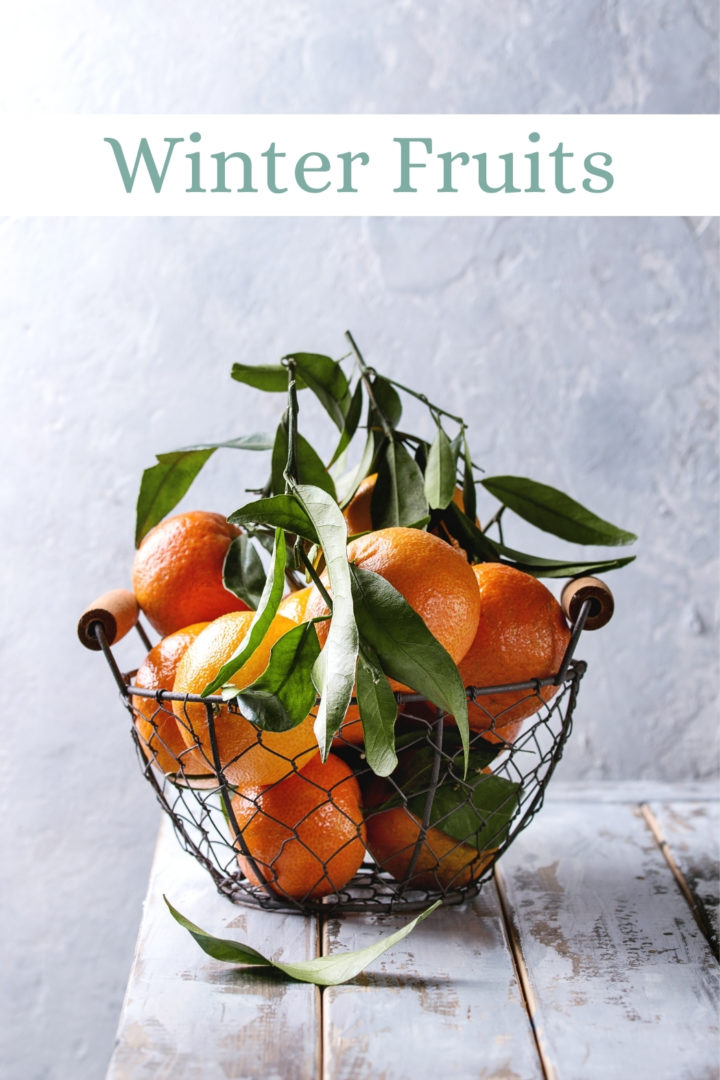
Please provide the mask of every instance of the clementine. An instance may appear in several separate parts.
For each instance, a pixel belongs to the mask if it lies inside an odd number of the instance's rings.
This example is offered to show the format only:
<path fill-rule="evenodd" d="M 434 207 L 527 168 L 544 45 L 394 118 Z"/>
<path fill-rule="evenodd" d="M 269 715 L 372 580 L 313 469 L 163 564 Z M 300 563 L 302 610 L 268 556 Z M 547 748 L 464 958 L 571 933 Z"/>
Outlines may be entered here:
<path fill-rule="evenodd" d="M 362 863 L 365 852 L 365 836 L 359 784 L 351 769 L 342 759 L 331 753 L 323 763 L 318 753 L 299 771 L 270 786 L 246 790 L 233 799 L 232 806 L 243 841 L 255 865 L 243 854 L 238 855 L 238 862 L 249 880 L 255 884 L 268 883 L 275 892 L 299 900 L 314 899 L 340 890 L 352 879 Z"/>
<path fill-rule="evenodd" d="M 182 737 L 170 702 L 161 703 L 150 698 L 133 695 L 131 701 L 134 713 L 134 722 L 142 745 L 155 765 L 166 775 L 181 772 L 185 778 L 208 773 L 208 765 L 196 751 L 188 749 Z M 140 666 L 133 680 L 133 685 L 139 689 L 172 691 L 179 662 L 187 649 L 208 624 L 203 622 L 183 628 L 164 638 L 153 647 Z"/>
<path fill-rule="evenodd" d="M 272 783 L 298 768 L 317 752 L 311 714 L 297 727 L 281 732 L 262 731 L 238 711 L 229 707 L 185 700 L 172 702 L 185 746 L 199 749 L 208 761 L 214 761 L 212 739 L 214 733 L 220 764 L 229 783 L 245 788 Z M 179 663 L 174 688 L 175 692 L 187 695 L 199 695 L 227 660 L 235 653 L 249 630 L 253 611 L 227 613 L 209 624 L 189 647 Z M 239 688 L 246 687 L 262 674 L 268 664 L 271 648 L 278 639 L 293 628 L 293 622 L 277 614 L 260 645 L 246 662 L 232 677 L 231 682 Z M 208 708 L 213 713 L 213 733 L 209 726 Z"/>
<path fill-rule="evenodd" d="M 480 599 L 480 615 L 474 639 L 458 668 L 466 686 L 488 687 L 549 677 L 557 674 L 570 637 L 570 632 L 560 605 L 545 585 L 536 578 L 508 565 L 488 562 L 473 566 Z M 514 742 L 525 718 L 533 714 L 556 693 L 557 687 L 549 685 L 538 690 L 513 690 L 478 696 L 476 702 L 469 702 L 469 720 L 471 729 L 484 732 L 491 741 Z"/>
<path fill-rule="evenodd" d="M 219 514 L 203 511 L 192 511 L 176 515 L 161 522 L 144 537 L 135 554 L 132 571 L 132 586 L 139 605 L 153 627 L 163 636 L 199 621 L 210 621 L 229 611 L 247 610 L 248 605 L 224 587 L 222 575 L 225 557 L 230 544 L 241 531 Z"/>

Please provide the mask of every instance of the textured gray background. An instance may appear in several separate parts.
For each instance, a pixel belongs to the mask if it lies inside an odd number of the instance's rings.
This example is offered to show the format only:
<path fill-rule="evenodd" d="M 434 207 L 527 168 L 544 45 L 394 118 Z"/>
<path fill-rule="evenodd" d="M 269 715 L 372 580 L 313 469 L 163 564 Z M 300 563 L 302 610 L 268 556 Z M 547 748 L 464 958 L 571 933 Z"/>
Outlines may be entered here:
<path fill-rule="evenodd" d="M 492 472 L 518 472 L 557 485 L 640 537 L 638 563 L 612 577 L 618 615 L 606 630 L 582 642 L 590 666 L 560 777 L 691 779 L 717 776 L 717 465 L 718 221 L 674 219 L 284 220 L 87 220 L 6 220 L 0 224 L 2 592 L 6 611 L 0 632 L 5 687 L 2 768 L 4 978 L 1 1071 L 10 1078 L 96 1080 L 109 1057 L 160 811 L 134 760 L 122 711 L 101 660 L 79 648 L 73 631 L 79 610 L 105 588 L 129 584 L 134 504 L 140 475 L 157 451 L 269 427 L 281 404 L 230 382 L 233 359 L 270 361 L 293 349 L 344 352 L 343 330 L 351 327 L 370 361 L 471 420 L 474 455 Z M 0 87 L 3 108 L 100 112 L 346 112 L 715 112 L 717 108 L 717 9 L 713 0 L 582 3 L 517 0 L 501 5 L 405 3 L 227 5 L 28 0 L 2 32 Z M 186 504 L 231 512 L 260 475 L 258 457 L 227 452 L 216 456 Z M 549 556 L 568 550 L 550 539 L 518 529 L 511 538 Z"/>

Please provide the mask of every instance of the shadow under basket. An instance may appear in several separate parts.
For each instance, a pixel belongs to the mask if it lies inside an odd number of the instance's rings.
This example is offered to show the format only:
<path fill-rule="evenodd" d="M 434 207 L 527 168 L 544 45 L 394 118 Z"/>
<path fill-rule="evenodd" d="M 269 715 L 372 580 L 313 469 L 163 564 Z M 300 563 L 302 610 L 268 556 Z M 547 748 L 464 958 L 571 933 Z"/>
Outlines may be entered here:
<path fill-rule="evenodd" d="M 543 805 L 545 790 L 569 736 L 585 662 L 573 658 L 582 631 L 602 627 L 612 615 L 613 597 L 604 583 L 589 577 L 568 582 L 561 601 L 572 628 L 567 650 L 556 676 L 497 687 L 473 687 L 466 689 L 472 728 L 467 771 L 459 733 L 453 719 L 416 694 L 398 694 L 396 733 L 398 765 L 389 777 L 378 778 L 367 765 L 362 740 L 344 727 L 335 738 L 331 753 L 342 760 L 339 780 L 322 786 L 306 778 L 308 755 L 294 761 L 278 751 L 277 734 L 270 752 L 279 759 L 281 778 L 261 788 L 240 788 L 237 779 L 237 761 L 222 763 L 216 726 L 231 723 L 235 707 L 219 697 L 204 698 L 133 686 L 133 675 L 120 672 L 111 648 L 134 625 L 147 652 L 151 647 L 131 594 L 119 589 L 102 597 L 82 615 L 78 630 L 84 645 L 103 652 L 132 719 L 131 732 L 142 769 L 173 826 L 180 843 L 208 871 L 218 890 L 233 902 L 286 912 L 414 912 L 436 901 L 455 905 L 475 895 L 492 875 L 498 859 Z M 333 821 L 337 837 L 333 847 L 321 852 L 314 838 Z M 254 823 L 271 836 L 270 850 L 252 844 Z M 300 783 L 304 789 L 293 818 L 283 804 Z M 300 887 L 283 869 L 294 859 L 305 868 Z M 350 788 L 362 816 L 347 809 Z M 178 750 L 177 730 L 182 727 L 185 733 Z"/>

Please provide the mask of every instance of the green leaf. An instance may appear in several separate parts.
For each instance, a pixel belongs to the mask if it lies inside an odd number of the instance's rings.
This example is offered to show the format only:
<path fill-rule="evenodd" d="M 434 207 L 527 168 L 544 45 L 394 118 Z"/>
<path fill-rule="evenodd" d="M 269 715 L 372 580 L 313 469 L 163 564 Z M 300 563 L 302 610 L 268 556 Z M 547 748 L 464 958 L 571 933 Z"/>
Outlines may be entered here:
<path fill-rule="evenodd" d="M 360 379 L 357 383 L 344 419 L 344 422 L 339 441 L 330 461 L 329 466 L 333 465 L 342 455 L 354 436 L 358 426 L 362 412 L 363 394 L 363 384 Z"/>
<path fill-rule="evenodd" d="M 303 507 L 292 494 L 275 496 L 250 503 L 233 512 L 228 519 L 231 523 L 240 525 L 249 524 L 266 524 L 299 536 L 313 543 L 318 543 L 318 538 L 314 527 Z"/>
<path fill-rule="evenodd" d="M 266 575 L 262 562 L 254 545 L 247 535 L 242 534 L 233 539 L 226 554 L 223 567 L 223 583 L 226 588 L 245 602 L 252 610 L 257 608 L 265 585 Z"/>
<path fill-rule="evenodd" d="M 176 909 L 164 896 L 165 903 L 174 919 L 188 931 L 203 951 L 212 957 L 221 961 L 243 965 L 273 967 L 294 980 L 322 986 L 336 986 L 353 979 L 371 963 L 390 948 L 408 936 L 416 926 L 440 906 L 441 901 L 437 901 L 397 931 L 383 937 L 373 944 L 364 948 L 295 963 L 280 962 L 269 959 L 248 945 L 229 939 L 214 937 L 191 922 Z"/>
<path fill-rule="evenodd" d="M 418 465 L 402 443 L 393 439 L 387 442 L 384 454 L 379 463 L 377 480 L 371 502 L 371 517 L 374 529 L 396 526 L 416 526 L 426 523 L 429 519 L 424 480 Z"/>
<path fill-rule="evenodd" d="M 372 650 L 366 643 L 362 643 L 359 652 L 357 671 L 357 700 L 363 727 L 365 756 L 369 766 L 377 776 L 388 776 L 396 768 L 398 759 L 395 750 L 394 730 L 398 710 L 395 695 Z"/>
<path fill-rule="evenodd" d="M 477 513 L 476 502 L 476 490 L 473 471 L 472 459 L 466 434 L 464 429 L 462 433 L 463 449 L 463 497 L 464 511 L 466 515 L 471 522 L 475 521 Z"/>
<path fill-rule="evenodd" d="M 455 717 L 464 751 L 468 752 L 469 732 L 466 691 L 456 665 L 445 649 L 429 631 L 424 621 L 390 583 L 374 572 L 351 565 L 350 570 L 357 625 L 363 639 L 373 647 L 386 674 L 407 685 Z"/>
<path fill-rule="evenodd" d="M 498 847 L 506 839 L 509 826 L 517 810 L 521 784 L 492 774 L 485 774 L 474 768 L 472 762 L 469 771 L 473 779 L 465 782 L 448 780 L 438 786 L 434 795 L 429 824 L 462 843 L 467 843 L 481 851 Z M 408 800 L 408 809 L 422 820 L 426 801 L 426 794 L 419 794 Z"/>
<path fill-rule="evenodd" d="M 244 716 L 261 729 L 278 732 L 289 730 L 304 721 L 315 704 L 316 695 L 311 676 L 312 669 L 320 651 L 320 647 L 315 627 L 311 621 L 297 626 L 278 639 L 271 651 L 268 666 L 260 677 L 247 687 L 237 693 L 237 703 Z"/>
<path fill-rule="evenodd" d="M 277 528 L 275 534 L 275 544 L 272 563 L 256 612 L 245 636 L 236 650 L 221 667 L 213 680 L 206 685 L 202 692 L 202 696 L 210 696 L 231 680 L 232 676 L 242 667 L 254 652 L 263 639 L 275 615 L 284 590 L 286 557 L 286 544 L 283 529 Z"/>
<path fill-rule="evenodd" d="M 371 382 L 372 394 L 376 407 L 371 405 L 368 422 L 369 426 L 378 425 L 382 426 L 380 417 L 393 429 L 397 427 L 402 415 L 402 403 L 400 397 L 392 383 L 383 377 L 376 375 Z"/>
<path fill-rule="evenodd" d="M 456 482 L 457 456 L 454 452 L 450 441 L 442 427 L 438 424 L 436 436 L 432 444 L 428 455 L 424 481 L 424 487 L 425 495 L 431 509 L 444 509 L 452 500 L 455 492 Z"/>
<path fill-rule="evenodd" d="M 499 551 L 499 545 L 484 534 L 470 518 L 452 500 L 442 513 L 442 520 L 451 536 L 457 540 L 466 552 L 471 562 L 492 561 L 501 561 Z"/>
<path fill-rule="evenodd" d="M 314 728 L 323 760 L 327 758 L 334 736 L 340 728 L 353 693 L 359 642 L 354 614 L 349 564 L 347 558 L 347 526 L 341 511 L 334 500 L 325 492 L 314 486 L 294 485 L 293 490 L 313 525 L 324 554 L 332 599 L 332 618 L 326 642 L 313 668 L 313 680 L 320 697 L 320 702 Z"/>
<path fill-rule="evenodd" d="M 282 393 L 288 393 L 288 372 L 286 367 L 281 364 L 265 364 L 249 365 L 241 363 L 234 363 L 231 372 L 231 377 L 235 380 L 244 384 L 267 392 Z M 302 379 L 298 377 L 296 381 L 297 390 L 302 389 L 306 385 Z"/>
<path fill-rule="evenodd" d="M 272 449 L 272 440 L 264 434 L 255 434 L 219 443 L 201 444 L 158 455 L 156 465 L 144 470 L 137 502 L 135 539 L 136 547 L 150 529 L 161 521 L 177 504 L 186 493 L 206 462 L 218 448 L 230 448 L 262 451 Z"/>
<path fill-rule="evenodd" d="M 344 508 L 349 503 L 363 479 L 371 473 L 375 454 L 375 440 L 374 435 L 371 430 L 367 436 L 364 448 L 358 466 L 345 477 L 337 483 L 337 495 L 339 504 Z"/>
<path fill-rule="evenodd" d="M 637 540 L 635 534 L 623 530 L 602 519 L 568 496 L 553 487 L 520 477 L 512 476 L 497 476 L 481 480 L 484 487 L 495 497 L 525 520 L 543 530 L 571 542 L 582 544 L 613 545 L 624 545 Z"/>
<path fill-rule="evenodd" d="M 334 498 L 336 497 L 334 482 L 318 454 L 309 442 L 298 432 L 296 438 L 296 451 L 297 479 L 299 483 L 312 484 L 323 489 Z M 273 448 L 271 482 L 273 494 L 282 494 L 286 491 L 284 474 L 288 459 L 289 439 L 287 417 L 285 416 L 278 427 Z"/>
<path fill-rule="evenodd" d="M 287 354 L 284 359 L 294 360 L 297 374 L 316 396 L 340 431 L 342 432 L 345 426 L 345 418 L 350 405 L 350 395 L 348 381 L 339 363 L 324 355 L 305 353 Z"/>
<path fill-rule="evenodd" d="M 525 572 L 539 578 L 567 578 L 587 574 L 605 573 L 622 567 L 635 560 L 635 556 L 627 556 L 615 559 L 590 561 L 558 560 L 532 556 L 512 549 L 500 544 L 495 544 L 496 550 L 503 557 L 501 561 L 508 563 Z"/>

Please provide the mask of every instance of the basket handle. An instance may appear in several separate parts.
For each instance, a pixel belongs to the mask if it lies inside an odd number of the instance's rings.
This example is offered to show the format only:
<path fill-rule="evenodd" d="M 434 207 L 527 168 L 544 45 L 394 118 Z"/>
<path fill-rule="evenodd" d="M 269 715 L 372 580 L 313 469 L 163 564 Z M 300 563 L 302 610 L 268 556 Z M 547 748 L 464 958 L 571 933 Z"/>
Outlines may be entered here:
<path fill-rule="evenodd" d="M 89 649 L 100 652 L 101 646 L 92 630 L 93 624 L 98 623 L 102 625 L 108 644 L 113 645 L 119 641 L 136 625 L 139 615 L 139 606 L 133 593 L 125 589 L 115 589 L 104 594 L 94 601 L 81 615 L 78 624 L 78 635 L 82 644 Z"/>
<path fill-rule="evenodd" d="M 568 581 L 563 590 L 561 596 L 561 606 L 570 623 L 575 623 L 584 601 L 588 600 L 592 601 L 589 613 L 584 626 L 584 630 L 596 630 L 607 624 L 610 620 L 614 611 L 614 600 L 612 592 L 605 582 L 591 576 L 585 576 Z"/>

